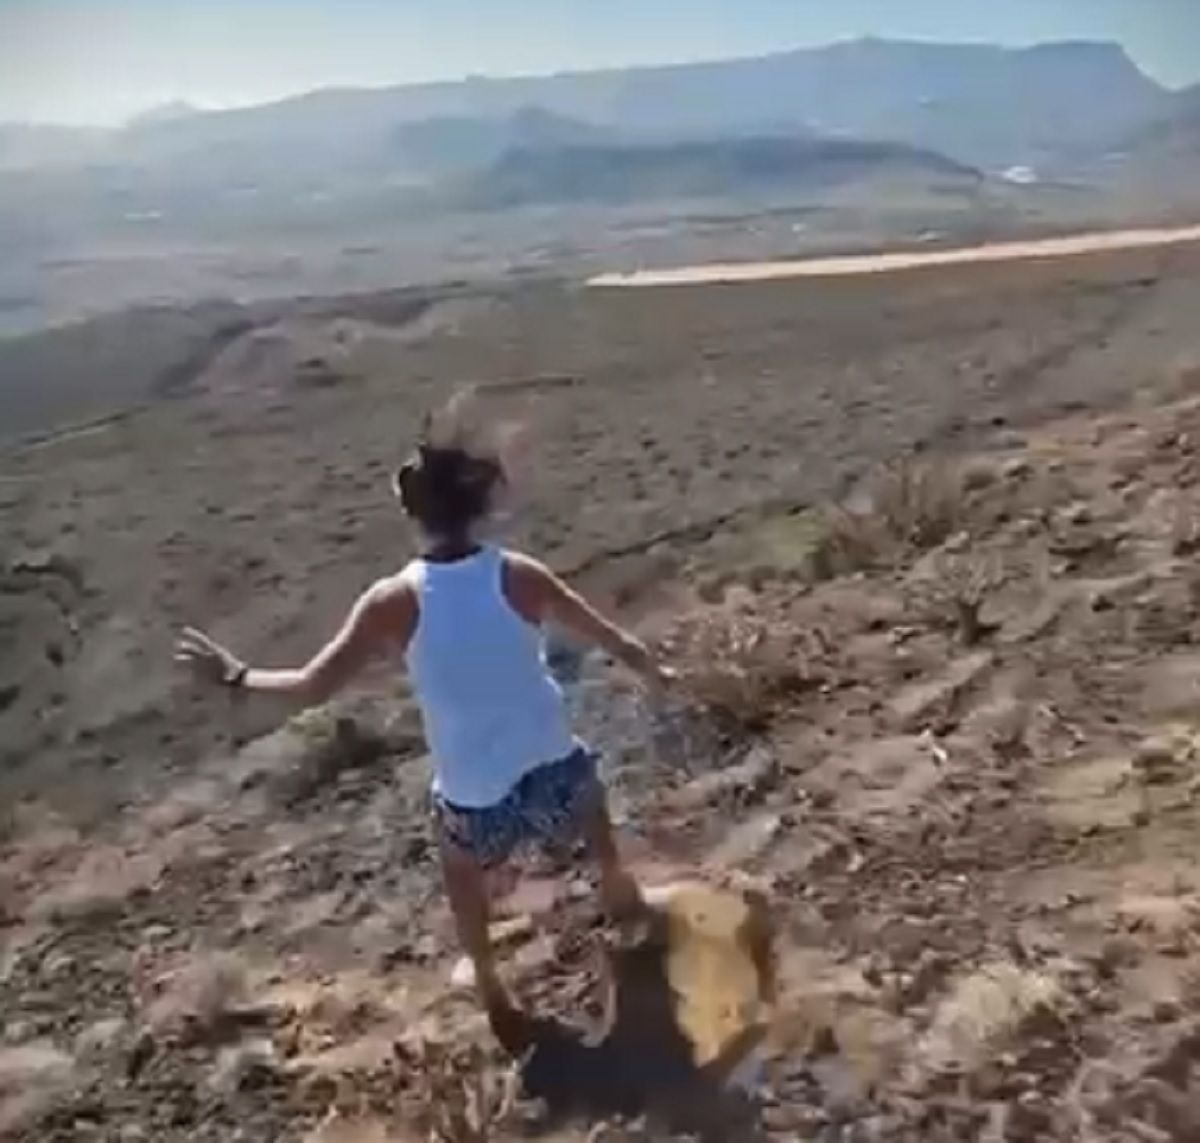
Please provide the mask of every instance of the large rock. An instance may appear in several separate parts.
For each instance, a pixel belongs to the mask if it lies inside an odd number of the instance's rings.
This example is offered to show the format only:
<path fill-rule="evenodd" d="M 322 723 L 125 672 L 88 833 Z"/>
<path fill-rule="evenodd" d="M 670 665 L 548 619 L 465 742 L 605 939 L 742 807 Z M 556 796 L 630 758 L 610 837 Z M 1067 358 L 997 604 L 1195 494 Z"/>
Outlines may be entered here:
<path fill-rule="evenodd" d="M 676 1019 L 693 1046 L 693 1058 L 698 1065 L 707 1066 L 718 1060 L 749 1033 L 762 1030 L 765 1008 L 773 994 L 769 922 L 764 901 L 749 895 L 694 882 L 677 884 L 648 895 L 650 904 L 664 914 L 667 924 L 667 977 L 676 998 Z M 724 1065 L 735 1068 L 742 1060 L 725 1058 Z"/>

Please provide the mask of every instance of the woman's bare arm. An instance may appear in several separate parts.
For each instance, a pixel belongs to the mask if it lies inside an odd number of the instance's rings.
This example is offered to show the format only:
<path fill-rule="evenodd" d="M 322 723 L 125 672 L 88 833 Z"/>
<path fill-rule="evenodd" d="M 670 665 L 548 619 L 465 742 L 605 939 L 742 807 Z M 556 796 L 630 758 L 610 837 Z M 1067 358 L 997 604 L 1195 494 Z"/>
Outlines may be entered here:
<path fill-rule="evenodd" d="M 595 607 L 540 562 L 524 555 L 506 554 L 506 562 L 512 574 L 511 582 L 514 604 L 527 618 L 540 622 L 553 620 L 582 640 L 599 647 L 650 682 L 662 684 L 670 680 L 672 673 L 660 663 L 649 648 L 638 638 L 603 616 Z"/>
<path fill-rule="evenodd" d="M 404 581 L 393 579 L 378 582 L 361 596 L 335 636 L 302 667 L 289 669 L 259 669 L 250 667 L 200 630 L 186 629 L 177 644 L 176 659 L 188 665 L 201 680 L 262 693 L 281 695 L 308 706 L 323 702 L 349 682 L 373 658 L 390 646 L 406 646 L 417 618 L 415 597 Z"/>

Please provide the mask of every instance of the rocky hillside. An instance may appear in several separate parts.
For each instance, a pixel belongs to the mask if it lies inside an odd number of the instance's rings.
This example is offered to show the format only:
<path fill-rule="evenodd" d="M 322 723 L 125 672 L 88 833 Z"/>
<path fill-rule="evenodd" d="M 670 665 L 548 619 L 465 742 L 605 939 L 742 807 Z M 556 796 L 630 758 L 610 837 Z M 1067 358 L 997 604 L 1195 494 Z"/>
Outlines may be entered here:
<path fill-rule="evenodd" d="M 836 506 L 765 517 L 692 546 L 673 584 L 673 606 L 647 615 L 643 628 L 685 671 L 672 707 L 650 711 L 599 664 L 584 662 L 572 687 L 584 724 L 603 747 L 630 856 L 649 885 L 700 869 L 719 882 L 735 873 L 771 902 L 777 993 L 750 1098 L 714 1093 L 706 1139 L 1192 1141 L 1200 1130 L 1200 868 L 1195 861 L 1200 751 L 1195 699 L 1199 660 L 1200 403 L 1193 376 L 1175 403 L 1070 418 L 993 440 L 980 456 L 885 465 Z M 32 799 L 7 810 L 0 856 L 4 928 L 0 929 L 0 1135 L 51 1142 L 117 1133 L 124 1139 L 504 1140 L 535 1130 L 557 1140 L 661 1140 L 685 1125 L 667 1087 L 605 1083 L 602 1059 L 584 1088 L 485 1046 L 470 1000 L 452 983 L 455 954 L 422 809 L 424 772 L 411 708 L 393 697 L 313 712 L 100 824 L 88 837 Z M 530 1005 L 548 1015 L 602 1023 L 587 883 L 532 864 L 504 916 L 505 972 Z M 637 967 L 615 958 L 618 986 Z"/>
<path fill-rule="evenodd" d="M 826 279 L 624 291 L 537 285 L 438 297 L 395 291 L 255 310 L 253 327 L 204 352 L 208 317 L 72 330 L 71 353 L 151 386 L 165 368 L 174 395 L 109 421 L 4 449 L 0 480 L 0 1137 L 42 1143 L 81 1139 L 355 1141 L 660 1140 L 705 1126 L 710 1139 L 1093 1142 L 1196 1139 L 1200 883 L 1196 860 L 1200 376 L 1194 333 L 1200 254 L 1186 246 Z M 519 884 L 497 878 L 505 976 L 541 1022 L 523 1030 L 517 1061 L 492 1040 L 464 989 L 427 823 L 426 770 L 417 718 L 391 663 L 336 705 L 291 719 L 275 705 L 198 693 L 168 666 L 174 630 L 198 622 L 262 664 L 298 662 L 341 617 L 354 594 L 410 550 L 387 485 L 425 410 L 474 377 L 490 419 L 530 422 L 521 508 L 506 531 L 639 626 L 685 673 L 678 696 L 655 709 L 604 662 L 556 655 L 584 733 L 602 749 L 629 858 L 648 887 L 698 877 L 729 895 L 670 894 L 666 937 L 626 946 L 599 926 L 586 870 L 563 853 L 527 861 Z M 773 959 L 762 953 L 759 901 L 772 921 Z"/>

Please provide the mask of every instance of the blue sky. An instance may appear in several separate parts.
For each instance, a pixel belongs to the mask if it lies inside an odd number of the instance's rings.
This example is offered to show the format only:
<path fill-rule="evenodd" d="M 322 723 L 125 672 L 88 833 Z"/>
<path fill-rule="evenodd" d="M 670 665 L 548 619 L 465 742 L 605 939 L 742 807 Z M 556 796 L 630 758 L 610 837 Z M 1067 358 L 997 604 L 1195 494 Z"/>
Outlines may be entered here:
<path fill-rule="evenodd" d="M 0 0 L 0 119 L 113 123 L 152 105 L 179 99 L 210 107 L 262 102 L 322 86 L 381 85 L 478 74 L 504 75 L 753 54 L 862 36 L 1025 44 L 1051 39 L 1119 40 L 1147 72 L 1173 87 L 1200 81 L 1200 0 Z"/>

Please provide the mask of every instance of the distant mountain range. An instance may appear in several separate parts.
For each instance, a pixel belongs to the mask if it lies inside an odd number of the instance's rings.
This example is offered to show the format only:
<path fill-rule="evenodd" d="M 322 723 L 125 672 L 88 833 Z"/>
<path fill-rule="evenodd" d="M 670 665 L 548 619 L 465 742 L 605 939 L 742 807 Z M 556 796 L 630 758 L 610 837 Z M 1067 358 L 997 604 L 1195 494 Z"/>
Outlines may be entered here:
<path fill-rule="evenodd" d="M 765 123 L 801 125 L 824 134 L 902 142 L 942 151 L 961 162 L 1002 166 L 1038 162 L 1057 147 L 1093 143 L 1122 134 L 1162 109 L 1170 98 L 1114 43 L 1059 43 L 1018 50 L 988 46 L 911 43 L 868 39 L 750 59 L 514 79 L 479 79 L 376 90 L 320 91 L 271 105 L 172 120 L 167 126 L 176 139 L 206 143 L 237 138 L 261 140 L 304 137 L 316 143 L 334 134 L 385 135 L 401 122 L 445 118 L 504 118 L 530 107 L 624 132 L 676 135 L 760 133 Z"/>
<path fill-rule="evenodd" d="M 1172 96 L 1138 69 L 1121 47 L 1110 43 L 1062 42 L 1022 49 L 867 39 L 746 59 L 509 79 L 481 78 L 379 89 L 325 89 L 268 105 L 206 113 L 176 103 L 140 118 L 115 136 L 116 150 L 137 154 L 252 141 L 269 145 L 285 138 L 320 145 L 337 136 L 386 138 L 401 124 L 420 120 L 503 119 L 530 107 L 624 132 L 678 135 L 760 133 L 766 124 L 804 126 L 821 133 L 904 142 L 944 152 L 961 162 L 1004 166 L 1035 161 L 1050 148 L 1115 137 L 1163 110 Z"/>
<path fill-rule="evenodd" d="M 968 179 L 1019 168 L 1052 177 L 1096 166 L 1096 156 L 1164 147 L 1164 140 L 1195 137 L 1197 91 L 1170 93 L 1141 72 L 1118 45 L 1069 41 L 1024 49 L 865 40 L 746 59 L 512 79 L 478 79 L 377 89 L 322 90 L 267 105 L 215 112 L 168 104 L 113 132 L 0 124 L 0 189 L 0 207 L 28 219 L 49 203 L 96 218 L 220 212 L 227 198 L 243 210 L 293 202 L 386 200 L 397 209 L 415 195 L 421 202 L 481 206 L 574 199 L 613 200 L 830 184 L 891 169 Z"/>

